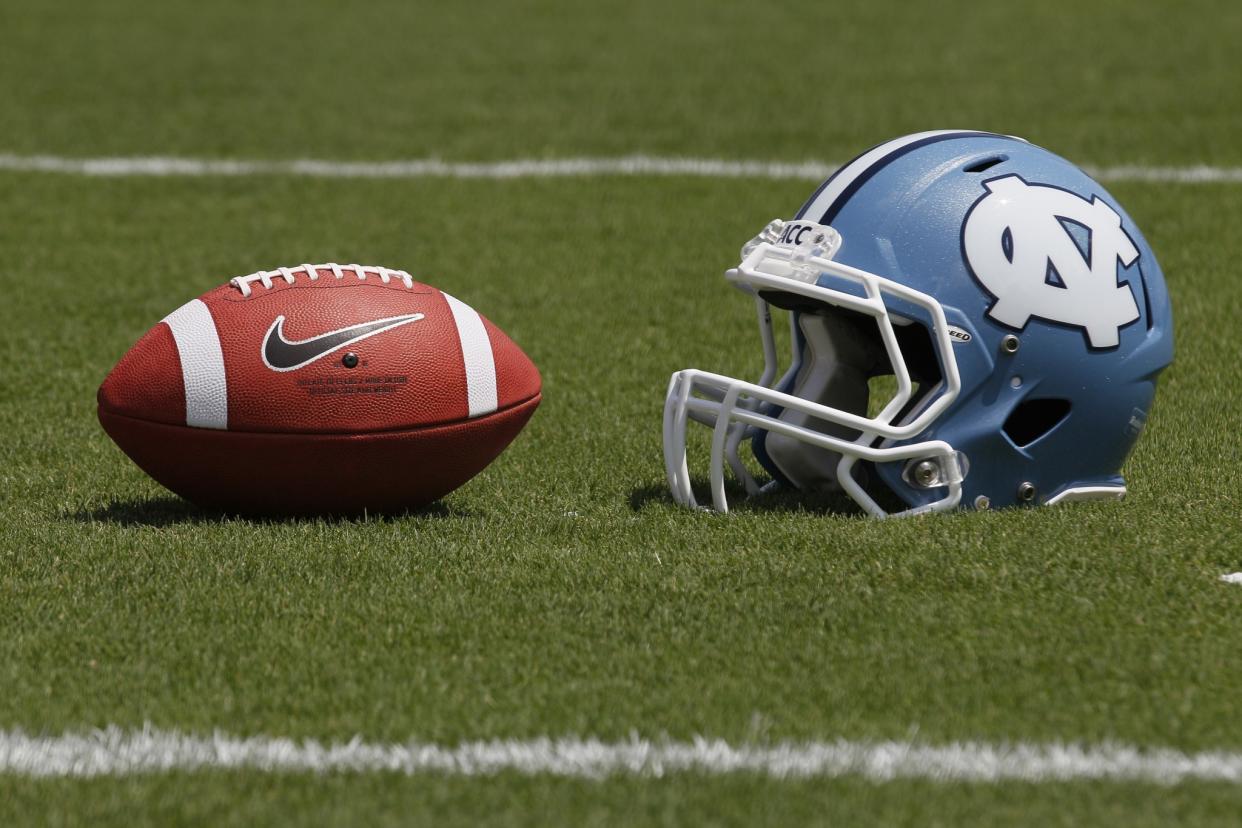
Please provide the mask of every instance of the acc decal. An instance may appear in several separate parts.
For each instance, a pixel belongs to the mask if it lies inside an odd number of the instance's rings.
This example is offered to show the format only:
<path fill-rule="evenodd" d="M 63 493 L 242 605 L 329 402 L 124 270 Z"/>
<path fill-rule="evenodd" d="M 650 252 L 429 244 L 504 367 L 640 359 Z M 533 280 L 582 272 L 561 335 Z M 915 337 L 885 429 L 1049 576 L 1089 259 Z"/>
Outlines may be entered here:
<path fill-rule="evenodd" d="M 964 252 L 973 275 L 995 300 L 987 315 L 1009 328 L 1022 329 L 1032 317 L 1083 329 L 1091 348 L 1117 347 L 1120 328 L 1138 319 L 1139 311 L 1129 283 L 1118 284 L 1118 263 L 1127 268 L 1139 260 L 1138 248 L 1122 228 L 1119 214 L 1096 196 L 1089 200 L 1057 187 L 1030 184 L 1015 174 L 984 182 L 988 192 L 972 206 L 964 222 L 962 234 Z M 1086 231 L 1085 250 L 1070 233 L 1071 223 Z"/>

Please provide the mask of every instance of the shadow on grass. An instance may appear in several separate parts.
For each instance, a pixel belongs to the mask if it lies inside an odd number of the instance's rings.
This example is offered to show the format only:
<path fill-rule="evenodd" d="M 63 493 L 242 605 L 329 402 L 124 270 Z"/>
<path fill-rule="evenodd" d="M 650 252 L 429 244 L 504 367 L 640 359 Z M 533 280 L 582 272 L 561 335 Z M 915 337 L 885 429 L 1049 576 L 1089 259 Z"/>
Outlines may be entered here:
<path fill-rule="evenodd" d="M 236 521 L 258 525 L 269 524 L 322 522 L 337 523 L 387 522 L 406 517 L 435 518 L 453 518 L 472 517 L 473 513 L 437 501 L 421 509 L 398 513 L 387 513 L 360 515 L 248 515 L 203 508 L 175 496 L 165 495 L 153 497 L 113 501 L 104 506 L 88 507 L 62 513 L 63 519 L 86 523 L 102 523 L 130 527 L 138 526 L 159 527 L 176 525 L 207 524 Z"/>
<path fill-rule="evenodd" d="M 857 516 L 865 513 L 849 496 L 839 492 L 818 492 L 810 493 L 784 488 L 748 497 L 743 487 L 730 479 L 725 482 L 725 492 L 730 512 L 761 512 L 808 513 L 826 515 Z M 670 506 L 675 504 L 667 484 L 660 483 L 641 486 L 631 490 L 628 500 L 631 510 L 640 512 L 653 505 Z M 692 477 L 692 488 L 699 506 L 711 504 L 710 484 L 707 478 Z"/>

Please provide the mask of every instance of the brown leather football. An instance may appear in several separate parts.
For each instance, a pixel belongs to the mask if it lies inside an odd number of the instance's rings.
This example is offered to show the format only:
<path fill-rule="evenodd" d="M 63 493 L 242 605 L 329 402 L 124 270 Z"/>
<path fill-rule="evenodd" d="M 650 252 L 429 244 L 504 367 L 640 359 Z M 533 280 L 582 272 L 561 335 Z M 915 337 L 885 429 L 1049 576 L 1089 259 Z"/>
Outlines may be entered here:
<path fill-rule="evenodd" d="M 502 331 L 462 302 L 397 270 L 368 266 L 325 264 L 282 268 L 235 279 L 174 311 L 144 335 L 119 362 L 98 390 L 98 414 L 105 431 L 134 462 L 167 488 L 200 505 L 251 514 L 348 514 L 415 510 L 458 488 L 494 460 L 522 429 L 541 400 L 541 377 L 532 362 Z"/>

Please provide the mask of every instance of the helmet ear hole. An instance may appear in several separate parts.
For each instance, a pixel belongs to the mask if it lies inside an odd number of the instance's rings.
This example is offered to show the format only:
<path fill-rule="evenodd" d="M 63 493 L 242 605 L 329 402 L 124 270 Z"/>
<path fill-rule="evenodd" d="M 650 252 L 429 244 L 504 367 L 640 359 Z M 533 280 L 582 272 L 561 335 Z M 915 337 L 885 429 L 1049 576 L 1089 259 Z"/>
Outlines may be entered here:
<path fill-rule="evenodd" d="M 1003 432 L 1018 448 L 1023 448 L 1033 443 L 1053 430 L 1067 418 L 1071 409 L 1071 401 L 1064 399 L 1028 399 L 1018 404 L 1008 417 L 1003 426 Z"/>

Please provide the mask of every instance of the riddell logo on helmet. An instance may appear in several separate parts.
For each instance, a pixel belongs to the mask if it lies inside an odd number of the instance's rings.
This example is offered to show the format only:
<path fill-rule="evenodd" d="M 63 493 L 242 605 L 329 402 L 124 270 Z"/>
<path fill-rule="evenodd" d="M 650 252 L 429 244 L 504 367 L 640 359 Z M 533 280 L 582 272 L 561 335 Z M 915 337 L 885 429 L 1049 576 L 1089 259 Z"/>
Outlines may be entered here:
<path fill-rule="evenodd" d="M 1083 329 L 1092 349 L 1114 348 L 1120 344 L 1120 329 L 1140 318 L 1131 285 L 1118 282 L 1118 264 L 1127 268 L 1139 261 L 1139 250 L 1121 225 L 1121 215 L 1095 195 L 1089 200 L 1058 187 L 1030 184 L 1015 174 L 984 182 L 987 193 L 972 206 L 963 223 L 962 244 L 972 275 L 996 299 L 987 315 L 1004 325 L 1021 331 L 1032 317 Z"/>

